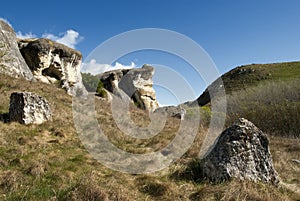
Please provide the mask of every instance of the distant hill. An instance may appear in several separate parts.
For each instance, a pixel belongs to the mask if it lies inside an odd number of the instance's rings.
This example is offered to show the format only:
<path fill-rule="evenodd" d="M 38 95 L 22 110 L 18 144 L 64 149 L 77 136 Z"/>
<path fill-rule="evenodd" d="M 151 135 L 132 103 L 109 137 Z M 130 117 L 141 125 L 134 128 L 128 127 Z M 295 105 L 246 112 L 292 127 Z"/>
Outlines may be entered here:
<path fill-rule="evenodd" d="M 286 62 L 288 63 L 256 64 L 248 65 L 237 67 L 224 74 L 210 85 L 200 96 L 197 100 L 187 103 L 191 110 L 199 105 L 201 107 L 210 108 L 211 99 L 218 101 L 221 96 L 221 87 L 225 87 L 227 108 L 226 117 L 226 126 L 231 125 L 238 117 L 243 117 L 251 121 L 261 129 L 266 132 L 272 135 L 283 136 L 296 137 L 300 136 L 300 86 L 300 62 Z"/>
<path fill-rule="evenodd" d="M 237 67 L 222 75 L 221 78 L 223 82 L 226 94 L 232 94 L 230 93 L 250 88 L 262 84 L 269 82 L 280 81 L 289 81 L 300 78 L 300 61 L 296 62 L 277 63 L 269 64 L 254 64 L 241 66 Z M 196 101 L 188 104 L 191 105 L 195 105 L 198 103 L 201 107 L 209 103 L 211 99 L 218 96 L 220 86 L 219 79 L 218 79 L 210 85 L 199 97 Z M 211 89 L 212 94 L 209 94 L 209 89 Z"/>

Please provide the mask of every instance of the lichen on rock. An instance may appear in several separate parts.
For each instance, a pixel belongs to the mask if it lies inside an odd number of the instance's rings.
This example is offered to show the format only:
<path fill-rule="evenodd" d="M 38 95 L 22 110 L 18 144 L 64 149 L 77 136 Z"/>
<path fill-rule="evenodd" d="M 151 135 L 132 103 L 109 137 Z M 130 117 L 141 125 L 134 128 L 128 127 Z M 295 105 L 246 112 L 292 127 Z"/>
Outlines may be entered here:
<path fill-rule="evenodd" d="M 241 118 L 224 131 L 215 142 L 212 148 L 200 162 L 200 170 L 205 178 L 215 182 L 220 182 L 234 178 L 245 180 L 260 181 L 266 183 L 278 184 L 279 178 L 277 173 L 273 166 L 271 155 L 268 147 L 269 141 L 266 134 L 264 133 L 251 122 L 243 118 Z"/>

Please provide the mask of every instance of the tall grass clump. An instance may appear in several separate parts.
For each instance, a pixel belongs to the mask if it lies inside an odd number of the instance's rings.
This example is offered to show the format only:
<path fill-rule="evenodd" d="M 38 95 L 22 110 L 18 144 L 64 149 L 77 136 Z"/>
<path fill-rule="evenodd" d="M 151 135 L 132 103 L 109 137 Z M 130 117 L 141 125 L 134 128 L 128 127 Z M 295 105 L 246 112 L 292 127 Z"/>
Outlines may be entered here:
<path fill-rule="evenodd" d="M 240 91 L 234 92 L 230 95 L 227 96 L 227 125 L 230 125 L 236 118 L 243 117 L 251 121 L 264 131 L 278 136 L 291 137 L 300 137 L 300 92 L 300 79 L 296 79 L 289 81 L 280 81 L 267 83 Z"/>

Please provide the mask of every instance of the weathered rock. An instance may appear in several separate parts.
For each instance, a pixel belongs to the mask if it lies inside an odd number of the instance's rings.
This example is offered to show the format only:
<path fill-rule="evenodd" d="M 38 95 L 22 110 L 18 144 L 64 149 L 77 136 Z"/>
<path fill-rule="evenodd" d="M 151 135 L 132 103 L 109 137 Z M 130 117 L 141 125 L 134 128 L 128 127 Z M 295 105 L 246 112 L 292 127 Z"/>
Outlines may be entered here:
<path fill-rule="evenodd" d="M 186 113 L 186 110 L 183 108 L 179 106 L 164 106 L 166 107 L 161 107 L 157 108 L 154 112 L 159 112 L 166 113 L 168 116 L 177 118 L 183 120 Z"/>
<path fill-rule="evenodd" d="M 278 175 L 273 166 L 270 152 L 268 146 L 269 142 L 267 136 L 251 122 L 243 118 L 241 118 L 222 133 L 216 141 L 213 147 L 200 162 L 200 168 L 204 177 L 215 182 L 221 182 L 233 178 L 237 178 L 243 180 L 245 179 L 255 181 L 259 181 L 267 183 L 278 184 L 279 180 Z"/>
<path fill-rule="evenodd" d="M 10 121 L 16 121 L 23 124 L 40 124 L 46 121 L 51 120 L 51 115 L 52 117 L 50 106 L 47 100 L 46 100 L 42 97 L 37 95 L 30 92 L 15 92 L 11 94 L 10 98 L 10 102 L 9 115 Z"/>
<path fill-rule="evenodd" d="M 23 39 L 18 41 L 19 47 L 22 54 L 27 64 L 31 70 L 35 78 L 39 81 L 50 84 L 59 84 L 63 88 L 71 95 L 75 95 L 79 93 L 86 93 L 85 89 L 82 83 L 82 80 L 80 70 L 82 60 L 82 56 L 80 52 L 68 47 L 64 45 L 53 41 L 49 39 Z"/>
<path fill-rule="evenodd" d="M 154 68 L 148 65 L 144 65 L 142 68 L 134 69 L 125 69 L 110 71 L 104 73 L 99 75 L 98 76 L 103 83 L 103 87 L 112 93 L 116 95 L 120 95 L 120 89 L 126 93 L 136 104 L 139 107 L 150 111 L 154 111 L 158 107 L 158 103 L 156 99 L 156 95 L 153 87 L 153 83 L 152 79 L 154 72 Z"/>
<path fill-rule="evenodd" d="M 0 20 L 0 73 L 6 74 L 13 77 L 20 77 L 24 78 L 28 80 L 32 80 L 33 76 L 30 70 L 22 56 L 19 50 L 17 42 L 16 35 L 12 27 L 11 27 L 6 23 Z"/>

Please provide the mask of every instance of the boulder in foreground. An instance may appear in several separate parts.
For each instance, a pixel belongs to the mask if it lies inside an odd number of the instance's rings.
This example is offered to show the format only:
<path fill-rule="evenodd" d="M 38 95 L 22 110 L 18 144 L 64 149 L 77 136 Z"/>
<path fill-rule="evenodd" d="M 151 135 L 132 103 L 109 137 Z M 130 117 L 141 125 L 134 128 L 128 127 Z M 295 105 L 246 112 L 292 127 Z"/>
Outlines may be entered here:
<path fill-rule="evenodd" d="M 269 141 L 266 135 L 252 123 L 244 118 L 241 118 L 222 133 L 216 141 L 213 147 L 200 162 L 200 168 L 204 178 L 214 182 L 220 182 L 235 178 L 242 180 L 260 181 L 266 183 L 271 183 L 275 185 L 279 183 L 278 175 L 273 166 L 271 155 L 268 147 Z"/>

